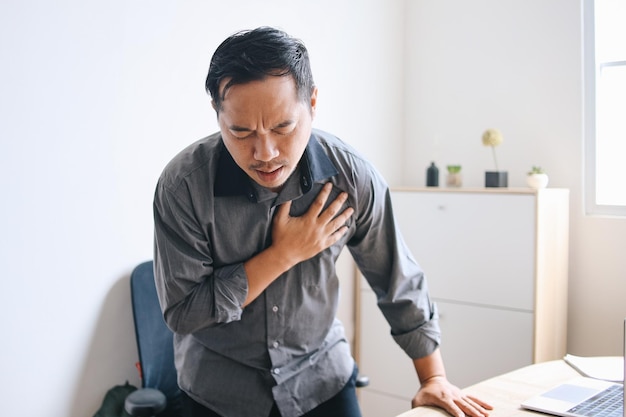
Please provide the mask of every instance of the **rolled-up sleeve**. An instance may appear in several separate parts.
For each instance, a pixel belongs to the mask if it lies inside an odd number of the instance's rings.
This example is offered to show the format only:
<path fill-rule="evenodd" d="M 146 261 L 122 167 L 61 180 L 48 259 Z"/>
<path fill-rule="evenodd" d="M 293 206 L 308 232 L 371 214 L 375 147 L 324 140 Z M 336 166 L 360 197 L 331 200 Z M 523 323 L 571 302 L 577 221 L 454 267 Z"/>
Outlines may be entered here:
<path fill-rule="evenodd" d="M 154 248 L 155 278 L 159 299 L 166 323 L 172 331 L 181 334 L 191 333 L 204 328 L 241 319 L 243 304 L 246 298 L 248 289 L 247 277 L 242 263 L 215 268 L 213 260 L 211 244 L 196 218 L 189 193 L 182 184 L 175 188 L 166 186 L 162 178 L 157 185 L 154 200 L 155 250 Z"/>

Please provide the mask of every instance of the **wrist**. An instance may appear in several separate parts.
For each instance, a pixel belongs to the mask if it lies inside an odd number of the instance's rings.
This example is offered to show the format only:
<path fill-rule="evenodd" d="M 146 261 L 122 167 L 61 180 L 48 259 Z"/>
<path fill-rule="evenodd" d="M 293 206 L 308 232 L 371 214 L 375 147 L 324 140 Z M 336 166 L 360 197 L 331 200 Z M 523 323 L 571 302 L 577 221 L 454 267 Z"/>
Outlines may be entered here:
<path fill-rule="evenodd" d="M 423 379 L 420 379 L 420 385 L 426 385 L 430 383 L 440 382 L 443 381 L 447 380 L 447 377 L 443 374 L 436 374 L 427 377 Z"/>
<path fill-rule="evenodd" d="M 299 263 L 300 261 L 293 256 L 290 252 L 283 249 L 275 245 L 271 245 L 262 252 L 261 252 L 273 265 L 279 273 L 279 275 L 289 270 Z"/>

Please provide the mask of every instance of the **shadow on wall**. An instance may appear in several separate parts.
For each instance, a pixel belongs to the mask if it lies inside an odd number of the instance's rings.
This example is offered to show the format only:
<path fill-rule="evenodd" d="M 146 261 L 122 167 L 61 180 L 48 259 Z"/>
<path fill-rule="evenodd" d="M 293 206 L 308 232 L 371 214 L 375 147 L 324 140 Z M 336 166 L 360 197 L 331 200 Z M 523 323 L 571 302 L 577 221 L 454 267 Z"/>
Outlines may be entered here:
<path fill-rule="evenodd" d="M 124 384 L 127 380 L 131 385 L 140 386 L 140 377 L 134 365 L 138 360 L 130 294 L 130 272 L 114 283 L 105 299 L 98 320 L 93 333 L 92 339 L 74 389 L 71 401 L 69 417 L 84 417 L 93 416 L 101 405 L 106 392 L 115 385 Z"/>

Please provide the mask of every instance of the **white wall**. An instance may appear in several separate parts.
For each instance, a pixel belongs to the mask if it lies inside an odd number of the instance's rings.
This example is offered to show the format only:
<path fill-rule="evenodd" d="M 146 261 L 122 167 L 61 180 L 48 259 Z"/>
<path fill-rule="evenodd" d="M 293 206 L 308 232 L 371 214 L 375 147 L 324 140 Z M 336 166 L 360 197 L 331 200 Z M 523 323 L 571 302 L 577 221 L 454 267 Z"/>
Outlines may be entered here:
<path fill-rule="evenodd" d="M 401 51 L 402 29 L 399 25 L 402 3 L 377 0 L 344 2 L 258 1 L 221 2 L 152 0 L 93 2 L 78 1 L 11 0 L 0 3 L 0 119 L 0 182 L 3 195 L 0 210 L 0 267 L 4 289 L 0 293 L 0 370 L 4 414 L 31 417 L 82 417 L 94 414 L 108 388 L 127 380 L 136 385 L 140 384 L 135 370 L 136 352 L 128 291 L 128 275 L 135 265 L 152 257 L 151 201 L 155 182 L 163 166 L 179 149 L 216 129 L 215 117 L 203 87 L 211 53 L 224 38 L 237 30 L 264 25 L 276 25 L 305 40 L 309 47 L 320 92 L 318 125 L 341 135 L 364 150 L 390 178 L 399 179 L 401 172 L 388 149 L 401 146 Z M 380 63 L 393 62 L 391 83 L 377 82 L 389 69 Z M 380 139 L 392 124 L 392 138 Z"/>
<path fill-rule="evenodd" d="M 495 127 L 503 131 L 504 141 L 496 150 L 500 167 L 509 172 L 509 186 L 525 186 L 525 173 L 534 165 L 544 166 L 550 177 L 550 186 L 570 188 L 571 192 L 571 218 L 568 352 L 581 355 L 617 355 L 622 353 L 622 325 L 626 312 L 626 260 L 622 248 L 626 247 L 626 219 L 585 217 L 583 205 L 583 96 L 581 6 L 580 1 L 564 0 L 443 0 L 407 1 L 407 24 L 406 137 L 403 183 L 422 187 L 425 183 L 425 168 L 434 159 L 443 171 L 447 164 L 462 164 L 465 186 L 484 186 L 484 171 L 494 169 L 491 150 L 481 144 L 481 134 L 486 128 Z"/>
<path fill-rule="evenodd" d="M 371 159 L 392 184 L 422 185 L 426 165 L 433 157 L 441 164 L 463 163 L 466 185 L 481 185 L 482 171 L 491 168 L 490 154 L 478 141 L 484 127 L 501 127 L 506 141 L 498 150 L 501 165 L 509 170 L 512 185 L 521 185 L 524 172 L 534 163 L 549 169 L 552 185 L 572 188 L 572 231 L 570 351 L 580 354 L 615 354 L 618 350 L 619 319 L 624 316 L 625 261 L 620 255 L 626 239 L 625 221 L 582 216 L 582 134 L 579 5 L 571 0 L 443 0 L 415 0 L 403 1 L 240 1 L 236 4 L 195 1 L 77 1 L 11 0 L 0 3 L 0 142 L 0 183 L 3 195 L 0 211 L 0 267 L 4 289 L 0 293 L 0 381 L 7 415 L 73 417 L 93 415 L 107 388 L 127 380 L 138 385 L 134 364 L 136 356 L 128 291 L 128 275 L 136 264 L 152 256 L 151 196 L 156 179 L 165 163 L 183 146 L 215 130 L 215 118 L 202 87 L 211 53 L 223 38 L 236 30 L 266 24 L 281 27 L 308 43 L 320 92 L 317 125 L 341 135 Z M 406 125 L 402 105 L 406 83 Z"/>

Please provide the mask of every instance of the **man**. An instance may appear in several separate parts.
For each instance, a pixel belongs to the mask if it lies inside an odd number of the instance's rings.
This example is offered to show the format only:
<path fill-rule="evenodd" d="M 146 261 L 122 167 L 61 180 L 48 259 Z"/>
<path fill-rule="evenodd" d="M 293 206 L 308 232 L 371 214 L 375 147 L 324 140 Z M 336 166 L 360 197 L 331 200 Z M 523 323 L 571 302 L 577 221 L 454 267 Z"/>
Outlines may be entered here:
<path fill-rule="evenodd" d="M 167 325 L 174 331 L 176 366 L 188 416 L 260 417 L 269 416 L 360 416 L 355 390 L 356 369 L 341 323 L 335 319 L 339 290 L 334 263 L 345 245 L 375 292 L 396 340 L 413 360 L 421 385 L 412 406 L 431 404 L 441 407 L 456 416 L 484 417 L 489 405 L 465 395 L 447 381 L 439 350 L 439 330 L 434 306 L 429 300 L 425 278 L 395 228 L 387 184 L 369 163 L 336 137 L 311 127 L 316 108 L 317 90 L 313 82 L 307 50 L 301 42 L 276 29 L 264 27 L 235 34 L 224 41 L 213 54 L 206 82 L 221 131 L 189 146 L 170 162 L 159 180 L 155 196 L 155 273 L 159 297 Z"/>

